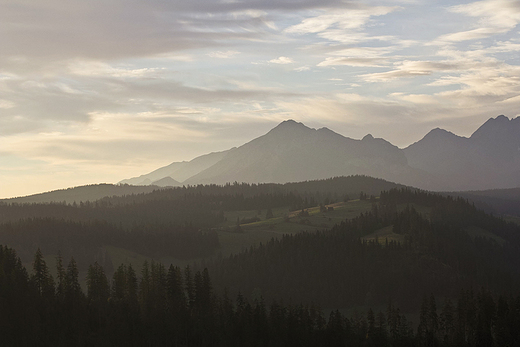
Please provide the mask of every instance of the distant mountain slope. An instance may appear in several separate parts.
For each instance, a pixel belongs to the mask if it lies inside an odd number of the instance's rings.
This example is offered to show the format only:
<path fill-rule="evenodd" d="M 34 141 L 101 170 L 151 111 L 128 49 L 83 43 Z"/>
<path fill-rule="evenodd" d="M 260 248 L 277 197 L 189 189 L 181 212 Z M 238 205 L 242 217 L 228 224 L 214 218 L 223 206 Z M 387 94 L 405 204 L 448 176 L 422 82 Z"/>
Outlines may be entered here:
<path fill-rule="evenodd" d="M 409 165 L 430 173 L 438 177 L 440 185 L 431 188 L 435 190 L 470 190 L 500 188 L 520 187 L 520 117 L 510 119 L 504 116 L 489 119 L 469 138 L 461 137 L 440 129 L 434 129 L 419 141 L 404 149 Z"/>
<path fill-rule="evenodd" d="M 267 133 L 239 147 L 198 157 L 189 162 L 176 162 L 145 175 L 121 181 L 121 183 L 148 185 L 158 181 L 160 185 L 175 185 L 172 179 L 184 185 L 209 184 L 224 184 L 229 182 L 268 183 L 282 183 L 331 178 L 336 176 L 365 175 L 433 191 L 457 191 L 520 187 L 520 117 L 510 119 L 504 116 L 498 116 L 487 121 L 469 138 L 459 136 L 445 130 L 437 128 L 429 132 L 424 138 L 404 149 L 400 149 L 387 141 L 367 135 L 361 140 L 347 138 L 326 128 L 313 129 L 292 120 L 284 121 Z M 160 180 L 167 178 L 168 184 Z"/>
<path fill-rule="evenodd" d="M 475 204 L 477 207 L 482 209 L 489 213 L 492 213 L 496 215 L 506 215 L 520 217 L 520 188 L 512 188 L 508 189 L 499 189 L 475 191 L 451 192 L 445 194 L 457 195 L 467 199 Z"/>
<path fill-rule="evenodd" d="M 162 167 L 147 174 L 120 181 L 121 184 L 144 185 L 148 185 L 153 183 L 166 177 L 170 177 L 176 181 L 181 182 L 218 162 L 232 149 L 227 151 L 215 152 L 200 156 L 190 161 L 176 162 L 170 164 L 164 167 Z"/>
<path fill-rule="evenodd" d="M 174 187 L 181 186 L 181 183 L 168 176 L 159 180 L 152 182 L 152 186 L 153 185 L 161 187 Z"/>
<path fill-rule="evenodd" d="M 0 200 L 0 203 L 38 203 L 61 202 L 66 202 L 67 204 L 98 200 L 105 197 L 130 195 L 133 194 L 148 193 L 161 188 L 157 186 L 140 186 L 124 185 L 102 184 L 98 184 L 94 185 L 88 185 L 53 191 L 27 196 Z"/>
<path fill-rule="evenodd" d="M 407 165 L 407 160 L 401 150 L 383 139 L 376 139 L 369 135 L 361 140 L 354 140 L 338 134 L 326 128 L 317 129 L 311 129 L 300 123 L 290 120 L 283 122 L 266 134 L 231 151 L 218 162 L 183 182 L 185 184 L 203 184 L 210 183 L 223 184 L 227 182 L 267 182 L 282 183 L 309 180 L 322 179 L 338 176 L 362 174 L 381 178 L 392 181 L 400 180 L 404 177 L 409 182 L 418 182 L 423 173 L 413 169 Z"/>

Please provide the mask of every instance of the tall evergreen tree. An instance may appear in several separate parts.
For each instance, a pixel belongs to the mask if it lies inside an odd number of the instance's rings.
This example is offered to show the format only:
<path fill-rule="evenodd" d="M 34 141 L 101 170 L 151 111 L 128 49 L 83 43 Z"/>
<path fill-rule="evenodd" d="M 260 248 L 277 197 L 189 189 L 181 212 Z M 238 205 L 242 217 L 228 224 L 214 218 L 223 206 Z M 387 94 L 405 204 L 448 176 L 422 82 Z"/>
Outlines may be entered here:
<path fill-rule="evenodd" d="M 53 300 L 55 292 L 54 281 L 50 274 L 42 253 L 39 247 L 35 254 L 33 265 L 33 275 L 31 276 L 31 280 L 40 296 L 44 297 L 48 300 Z"/>

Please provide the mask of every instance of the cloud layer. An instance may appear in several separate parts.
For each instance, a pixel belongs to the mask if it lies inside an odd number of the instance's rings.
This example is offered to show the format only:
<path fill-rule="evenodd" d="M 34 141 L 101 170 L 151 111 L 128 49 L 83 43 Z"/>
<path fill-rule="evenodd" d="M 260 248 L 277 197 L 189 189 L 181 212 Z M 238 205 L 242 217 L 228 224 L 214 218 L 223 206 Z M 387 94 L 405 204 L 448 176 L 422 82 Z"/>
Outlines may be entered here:
<path fill-rule="evenodd" d="M 125 1 L 121 0 L 57 1 L 8 0 L 0 3 L 0 198 L 101 181 L 116 182 L 123 178 L 140 174 L 177 160 L 188 160 L 198 155 L 239 145 L 264 133 L 284 119 L 292 118 L 313 126 L 327 126 L 347 136 L 360 138 L 369 132 L 402 147 L 418 140 L 432 127 L 442 127 L 462 135 L 468 135 L 488 118 L 501 114 L 517 117 L 520 104 L 520 1 L 502 0 L 461 2 L 305 0 L 249 1 Z"/>

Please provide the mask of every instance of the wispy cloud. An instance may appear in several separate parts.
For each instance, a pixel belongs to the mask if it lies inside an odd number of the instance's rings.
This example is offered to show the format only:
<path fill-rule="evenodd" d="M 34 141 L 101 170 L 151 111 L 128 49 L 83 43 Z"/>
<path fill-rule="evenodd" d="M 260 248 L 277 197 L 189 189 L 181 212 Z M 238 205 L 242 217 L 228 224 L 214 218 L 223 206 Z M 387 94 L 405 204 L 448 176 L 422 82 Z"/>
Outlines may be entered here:
<path fill-rule="evenodd" d="M 227 59 L 232 57 L 238 54 L 240 54 L 240 52 L 236 51 L 215 51 L 207 54 L 210 57 L 214 58 Z"/>
<path fill-rule="evenodd" d="M 468 67 L 464 64 L 458 64 L 454 62 L 444 61 L 403 61 L 398 64 L 394 70 L 384 72 L 361 75 L 360 77 L 369 82 L 380 82 L 394 79 L 430 75 L 436 72 L 443 72 L 447 71 L 464 70 Z"/>
<path fill-rule="evenodd" d="M 498 34 L 505 33 L 515 28 L 520 22 L 520 3 L 516 0 L 484 0 L 450 7 L 448 10 L 452 12 L 472 17 L 478 18 L 478 22 L 474 24 L 474 28 L 469 30 L 460 31 L 443 35 L 438 38 L 434 43 L 439 44 L 447 42 L 456 42 L 480 39 L 489 37 Z"/>
<path fill-rule="evenodd" d="M 282 56 L 277 58 L 276 58 L 269 61 L 270 63 L 277 64 L 282 64 L 282 65 L 286 64 L 290 64 L 294 63 L 294 60 L 291 58 Z"/>

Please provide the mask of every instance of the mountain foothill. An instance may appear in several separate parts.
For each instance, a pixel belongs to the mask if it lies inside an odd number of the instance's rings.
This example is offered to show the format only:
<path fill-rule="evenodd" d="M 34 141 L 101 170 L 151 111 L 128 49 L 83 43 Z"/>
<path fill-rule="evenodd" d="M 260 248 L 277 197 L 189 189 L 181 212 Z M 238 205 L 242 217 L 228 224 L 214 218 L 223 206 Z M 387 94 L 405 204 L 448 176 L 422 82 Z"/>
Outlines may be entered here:
<path fill-rule="evenodd" d="M 453 191 L 510 188 L 520 187 L 520 117 L 510 119 L 502 115 L 490 119 L 481 126 L 469 137 L 463 137 L 436 127 L 419 141 L 401 149 L 386 140 L 367 135 L 361 140 L 352 139 L 341 135 L 327 128 L 313 129 L 292 120 L 286 120 L 267 133 L 239 147 L 198 157 L 190 161 L 176 162 L 146 174 L 121 181 L 122 184 L 141 185 L 174 186 L 204 184 L 223 184 L 230 182 L 258 183 L 262 182 L 281 183 L 331 178 L 336 176 L 367 175 L 410 186 L 433 191 Z"/>

